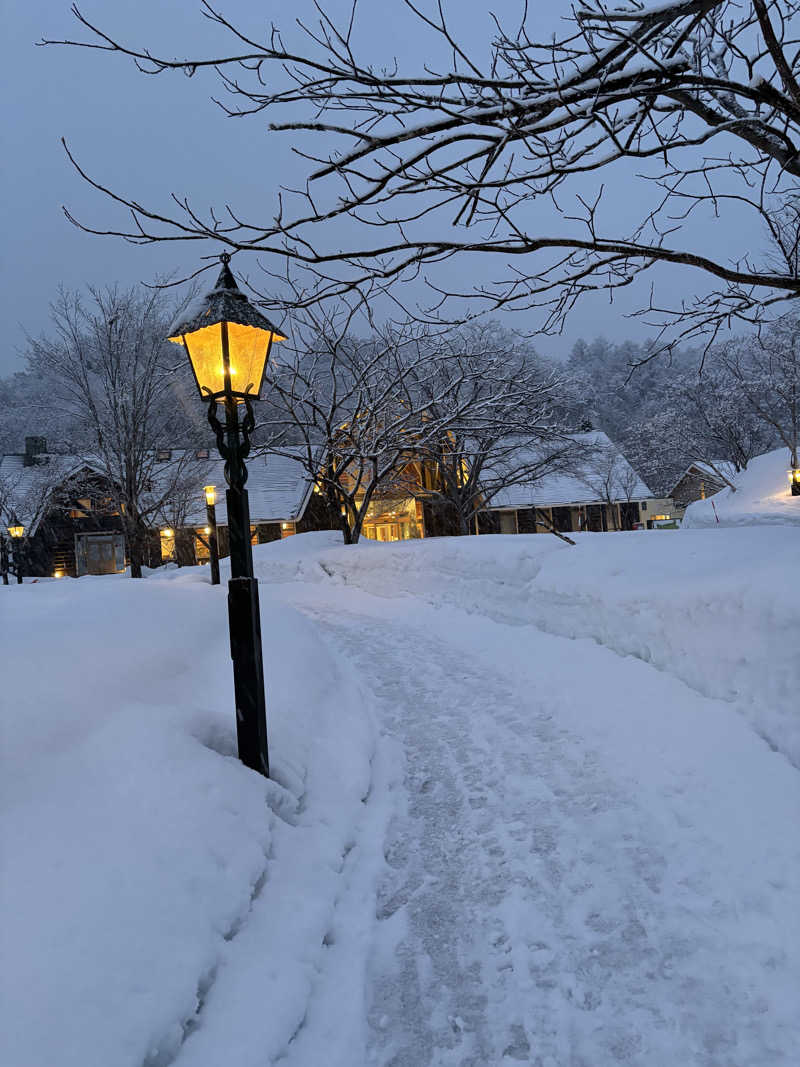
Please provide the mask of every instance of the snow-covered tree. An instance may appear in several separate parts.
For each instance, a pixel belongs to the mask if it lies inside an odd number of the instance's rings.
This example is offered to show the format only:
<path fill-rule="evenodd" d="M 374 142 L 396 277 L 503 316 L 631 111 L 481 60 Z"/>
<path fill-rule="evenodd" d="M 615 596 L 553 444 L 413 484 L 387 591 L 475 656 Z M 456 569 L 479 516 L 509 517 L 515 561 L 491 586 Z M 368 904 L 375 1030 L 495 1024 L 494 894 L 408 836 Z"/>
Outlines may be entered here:
<path fill-rule="evenodd" d="M 564 469 L 576 460 L 578 449 L 559 413 L 569 389 L 568 379 L 495 324 L 488 323 L 461 329 L 442 339 L 438 347 L 434 374 L 426 373 L 415 389 L 424 406 L 428 423 L 437 427 L 436 435 L 427 435 L 415 450 L 435 477 L 421 488 L 427 498 L 440 499 L 460 535 L 468 533 L 478 512 L 487 507 L 502 490 L 518 484 L 532 484 L 549 473 Z"/>
<path fill-rule="evenodd" d="M 752 416 L 759 420 L 765 432 L 773 438 L 772 444 L 782 443 L 789 450 L 791 466 L 798 466 L 798 444 L 800 440 L 800 317 L 795 313 L 783 317 L 758 336 L 732 341 L 721 347 L 716 358 L 724 373 L 729 376 L 731 389 L 735 391 Z"/>
<path fill-rule="evenodd" d="M 184 393 L 185 377 L 165 339 L 169 316 L 161 289 L 89 289 L 87 296 L 63 290 L 52 307 L 52 334 L 30 341 L 27 360 L 34 375 L 47 381 L 51 398 L 73 419 L 79 435 L 91 452 L 92 465 L 108 482 L 127 538 L 132 577 L 140 577 L 148 520 L 154 520 L 182 488 L 195 461 L 193 451 L 172 452 L 184 413 L 192 412 Z"/>
<path fill-rule="evenodd" d="M 370 506 L 379 490 L 386 490 L 392 480 L 400 477 L 406 458 L 436 430 L 425 414 L 421 385 L 435 377 L 436 365 L 425 330 L 417 326 L 373 328 L 361 296 L 325 304 L 313 304 L 293 317 L 291 335 L 267 370 L 266 389 L 276 406 L 271 438 L 261 447 L 298 458 L 327 503 L 331 525 L 340 525 L 346 543 L 357 543 Z"/>

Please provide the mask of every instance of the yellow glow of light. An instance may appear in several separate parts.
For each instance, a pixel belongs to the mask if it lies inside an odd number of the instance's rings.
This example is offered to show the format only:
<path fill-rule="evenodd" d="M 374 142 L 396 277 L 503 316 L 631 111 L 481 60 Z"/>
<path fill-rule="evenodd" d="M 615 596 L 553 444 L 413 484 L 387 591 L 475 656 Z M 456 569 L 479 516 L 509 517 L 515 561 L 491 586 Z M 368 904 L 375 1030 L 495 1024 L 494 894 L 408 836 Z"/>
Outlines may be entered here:
<path fill-rule="evenodd" d="M 284 523 L 281 523 L 281 528 L 285 530 L 290 528 L 290 524 L 286 522 L 282 522 Z"/>
<path fill-rule="evenodd" d="M 209 485 L 204 487 L 205 498 L 208 506 L 215 506 L 216 496 L 215 486 Z"/>
<path fill-rule="evenodd" d="M 203 531 L 206 535 L 210 535 L 211 531 L 211 529 L 209 526 L 205 526 Z"/>
<path fill-rule="evenodd" d="M 165 528 L 161 530 L 161 536 L 165 538 L 170 538 L 174 537 L 174 533 L 173 529 L 169 528 Z"/>
<path fill-rule="evenodd" d="M 24 526 L 20 525 L 8 526 L 8 531 L 11 538 L 15 539 L 21 539 L 24 534 Z"/>
<path fill-rule="evenodd" d="M 59 579 L 63 577 L 63 571 L 59 570 L 55 570 L 54 573 L 54 578 Z"/>
<path fill-rule="evenodd" d="M 286 340 L 283 336 L 260 328 L 227 322 L 229 355 L 230 389 L 235 395 L 249 393 L 257 398 L 262 383 L 271 339 L 275 341 Z M 198 386 L 203 395 L 222 396 L 226 391 L 224 363 L 221 359 L 222 349 L 222 323 L 217 323 L 185 335 L 177 335 L 169 338 L 173 343 L 185 343 Z"/>
<path fill-rule="evenodd" d="M 800 468 L 792 468 L 788 470 L 788 479 L 790 484 L 794 482 L 800 483 Z"/>

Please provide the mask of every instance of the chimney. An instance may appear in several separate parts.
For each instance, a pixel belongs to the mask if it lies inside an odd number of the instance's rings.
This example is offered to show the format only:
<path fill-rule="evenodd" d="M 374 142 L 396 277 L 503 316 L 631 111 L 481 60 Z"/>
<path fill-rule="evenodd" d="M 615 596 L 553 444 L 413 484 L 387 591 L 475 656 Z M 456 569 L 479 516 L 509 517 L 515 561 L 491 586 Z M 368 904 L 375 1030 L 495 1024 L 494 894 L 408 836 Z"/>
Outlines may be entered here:
<path fill-rule="evenodd" d="M 46 438 L 39 436 L 26 436 L 25 441 L 25 453 L 23 463 L 25 467 L 35 466 L 38 462 L 37 458 L 39 455 L 47 452 L 47 445 Z"/>

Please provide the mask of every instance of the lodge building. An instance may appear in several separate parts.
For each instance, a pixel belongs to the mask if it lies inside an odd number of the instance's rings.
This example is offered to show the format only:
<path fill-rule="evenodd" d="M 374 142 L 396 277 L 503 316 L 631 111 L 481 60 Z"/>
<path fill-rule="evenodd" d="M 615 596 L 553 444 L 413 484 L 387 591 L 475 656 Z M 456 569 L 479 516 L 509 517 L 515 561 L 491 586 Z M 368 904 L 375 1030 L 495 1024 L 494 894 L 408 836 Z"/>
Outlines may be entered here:
<path fill-rule="evenodd" d="M 130 563 L 122 520 L 115 504 L 116 496 L 96 460 L 50 453 L 43 437 L 27 437 L 24 453 L 0 456 L 0 513 L 4 529 L 14 515 L 25 528 L 24 573 L 29 576 L 58 577 L 119 573 Z M 670 516 L 672 499 L 655 497 L 619 453 L 620 468 L 629 472 L 624 492 L 608 493 L 602 500 L 577 473 L 544 476 L 531 485 L 521 484 L 501 489 L 476 516 L 471 534 L 605 531 L 643 528 Z M 160 473 L 176 462 L 187 462 L 188 493 L 148 518 L 144 542 L 144 564 L 153 568 L 169 561 L 185 566 L 208 562 L 209 548 L 204 485 L 217 486 L 216 514 L 221 558 L 229 554 L 223 461 L 203 450 L 173 450 L 156 452 L 152 465 L 154 488 L 158 497 Z M 247 460 L 252 544 L 257 545 L 312 530 L 340 529 L 341 517 L 331 514 L 323 496 L 297 455 L 288 448 L 284 454 L 258 454 Z M 428 464 L 410 457 L 397 478 L 377 492 L 367 511 L 361 534 L 368 539 L 389 542 L 457 533 L 436 493 L 436 471 Z M 592 444 L 614 449 L 606 435 L 593 431 Z"/>

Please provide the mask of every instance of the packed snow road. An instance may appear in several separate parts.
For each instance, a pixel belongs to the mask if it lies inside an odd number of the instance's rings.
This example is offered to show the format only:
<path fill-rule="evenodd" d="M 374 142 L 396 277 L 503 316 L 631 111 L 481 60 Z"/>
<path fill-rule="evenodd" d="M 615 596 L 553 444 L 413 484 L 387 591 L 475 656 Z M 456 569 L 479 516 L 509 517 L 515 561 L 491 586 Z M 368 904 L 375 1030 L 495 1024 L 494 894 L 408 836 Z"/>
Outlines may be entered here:
<path fill-rule="evenodd" d="M 599 647 L 452 612 L 341 591 L 326 600 L 317 590 L 307 610 L 333 645 L 354 663 L 383 730 L 402 747 L 405 764 L 401 800 L 384 845 L 387 866 L 377 901 L 378 926 L 369 963 L 369 1063 L 398 1067 L 527 1063 L 550 1067 L 595 1067 L 600 1064 L 789 1064 L 781 1052 L 794 1025 L 792 974 L 786 970 L 785 939 L 798 926 L 780 848 L 774 849 L 774 819 L 788 827 L 782 783 L 797 774 L 729 711 L 648 666 Z"/>

